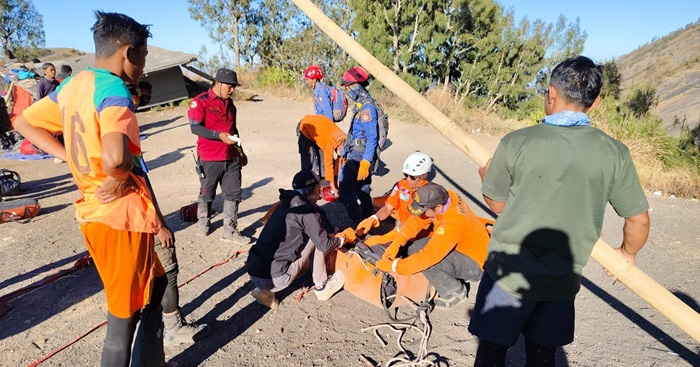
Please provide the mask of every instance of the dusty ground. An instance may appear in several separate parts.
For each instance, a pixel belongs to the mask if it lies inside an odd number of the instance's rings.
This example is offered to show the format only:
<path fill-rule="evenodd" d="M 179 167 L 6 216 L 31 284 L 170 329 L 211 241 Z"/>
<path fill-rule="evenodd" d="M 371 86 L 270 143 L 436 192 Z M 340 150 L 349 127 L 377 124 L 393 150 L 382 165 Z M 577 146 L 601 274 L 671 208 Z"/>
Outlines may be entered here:
<path fill-rule="evenodd" d="M 192 346 L 166 349 L 168 357 L 184 366 L 368 366 L 361 359 L 362 355 L 382 365 L 398 352 L 391 335 L 385 335 L 390 345 L 382 346 L 371 334 L 359 332 L 362 328 L 387 321 L 382 311 L 343 291 L 324 304 L 309 295 L 297 303 L 294 299 L 300 286 L 312 283 L 307 277 L 282 294 L 282 307 L 272 312 L 255 303 L 249 293 L 252 288 L 240 258 L 215 267 L 181 288 L 181 304 L 189 319 L 211 324 L 212 336 Z M 700 366 L 699 344 L 620 283 L 614 285 L 593 259 L 585 269 L 583 287 L 577 299 L 576 341 L 558 352 L 558 366 Z M 78 197 L 65 164 L 55 164 L 50 160 L 30 162 L 0 161 L 0 166 L 21 172 L 27 196 L 38 198 L 43 206 L 40 216 L 27 223 L 7 223 L 0 226 L 0 296 L 40 280 L 58 270 L 69 268 L 86 251 L 70 204 Z M 0 366 L 25 366 L 105 321 L 106 308 L 102 285 L 92 266 L 11 301 L 13 309 L 0 318 Z M 215 232 L 205 239 L 195 236 L 194 229 L 179 222 L 178 208 L 196 199 L 198 188 L 191 152 L 196 141 L 187 124 L 184 107 L 138 114 L 145 137 L 142 143 L 151 171 L 151 178 L 169 224 L 176 232 L 181 282 L 222 261 L 239 248 L 219 242 L 220 215 L 214 221 Z M 288 186 L 299 165 L 294 127 L 301 117 L 312 110 L 310 105 L 261 95 L 255 102 L 239 102 L 239 128 L 251 163 L 244 170 L 244 196 L 240 224 L 245 234 L 255 237 L 261 230 L 260 216 L 277 200 L 277 189 Z M 652 223 L 651 239 L 638 258 L 638 266 L 696 310 L 700 299 L 699 202 L 650 196 Z M 394 144 L 382 155 L 390 171 L 374 179 L 374 193 L 382 193 L 402 176 L 398 168 L 409 153 L 419 148 L 434 156 L 439 172 L 435 180 L 470 197 L 480 197 L 476 166 L 429 126 L 392 120 L 390 138 Z M 471 366 L 477 342 L 466 330 L 473 299 L 451 311 L 435 311 L 429 316 L 434 329 L 427 348 L 442 359 L 442 366 Z M 44 362 L 42 366 L 98 366 L 105 331 L 102 327 Z M 622 221 L 610 209 L 602 237 L 610 244 L 620 243 Z M 346 222 L 340 204 L 325 204 L 340 227 Z M 523 349 L 519 345 L 508 354 L 511 365 L 522 365 Z M 493 150 L 498 139 L 486 136 L 476 136 Z M 221 210 L 221 201 L 215 201 L 215 209 Z M 473 200 L 471 206 L 482 212 Z"/>

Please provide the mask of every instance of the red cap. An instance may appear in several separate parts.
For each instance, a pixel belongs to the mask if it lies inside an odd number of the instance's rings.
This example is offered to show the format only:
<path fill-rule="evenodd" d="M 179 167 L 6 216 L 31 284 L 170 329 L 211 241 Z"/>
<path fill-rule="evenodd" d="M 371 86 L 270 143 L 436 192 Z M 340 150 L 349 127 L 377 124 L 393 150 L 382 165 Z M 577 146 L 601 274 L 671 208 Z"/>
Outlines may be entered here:
<path fill-rule="evenodd" d="M 369 79 L 369 75 L 365 69 L 360 66 L 354 66 L 346 71 L 343 75 L 341 79 L 340 84 L 344 86 L 349 85 L 355 83 L 361 83 L 366 81 Z"/>

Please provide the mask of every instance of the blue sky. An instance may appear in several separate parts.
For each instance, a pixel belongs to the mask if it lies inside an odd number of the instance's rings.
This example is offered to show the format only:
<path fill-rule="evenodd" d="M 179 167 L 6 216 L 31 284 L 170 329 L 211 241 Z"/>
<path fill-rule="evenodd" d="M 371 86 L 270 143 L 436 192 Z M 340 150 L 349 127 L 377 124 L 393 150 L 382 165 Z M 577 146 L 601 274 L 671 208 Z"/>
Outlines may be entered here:
<path fill-rule="evenodd" d="M 531 20 L 540 19 L 553 24 L 561 13 L 570 21 L 580 18 L 581 26 L 588 34 L 583 53 L 597 61 L 606 61 L 625 54 L 657 37 L 661 37 L 699 19 L 700 15 L 700 0 L 576 0 L 547 1 L 543 0 L 496 0 L 506 8 L 513 8 L 517 20 L 526 17 Z M 139 0 L 110 0 L 96 1 L 91 5 L 86 5 L 87 1 L 65 0 L 59 2 L 47 0 L 34 0 L 35 7 L 43 15 L 46 38 L 46 47 L 70 47 L 89 52 L 94 52 L 90 28 L 94 22 L 93 10 L 113 11 L 124 13 L 143 23 L 152 24 L 153 38 L 149 44 L 173 50 L 196 54 L 204 44 L 211 52 L 217 47 L 209 41 L 207 33 L 197 22 L 190 18 L 186 0 L 159 1 Z"/>

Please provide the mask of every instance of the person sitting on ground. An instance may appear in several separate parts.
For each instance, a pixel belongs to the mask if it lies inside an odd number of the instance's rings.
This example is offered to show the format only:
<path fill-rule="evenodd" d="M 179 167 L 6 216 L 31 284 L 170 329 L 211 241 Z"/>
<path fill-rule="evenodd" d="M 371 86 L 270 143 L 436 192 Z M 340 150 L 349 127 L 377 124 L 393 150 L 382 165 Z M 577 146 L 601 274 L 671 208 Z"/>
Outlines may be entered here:
<path fill-rule="evenodd" d="M 391 216 L 395 216 L 397 221 L 394 229 L 387 233 L 380 236 L 370 236 L 364 243 L 369 246 L 380 244 L 387 244 L 392 242 L 403 226 L 412 215 L 409 211 L 409 206 L 411 202 L 411 196 L 418 188 L 423 186 L 429 182 L 428 176 L 432 169 L 432 160 L 427 154 L 417 151 L 408 156 L 404 162 L 402 170 L 404 178 L 397 182 L 388 197 L 383 207 L 373 215 L 365 219 L 357 226 L 356 231 L 357 235 L 361 237 L 369 232 L 373 228 L 379 227 L 382 221 Z M 433 222 L 429 219 L 425 219 L 424 222 L 426 231 Z M 426 235 L 425 231 L 421 231 L 416 239 L 422 238 Z"/>
<path fill-rule="evenodd" d="M 482 267 L 486 258 L 489 236 L 485 227 L 479 218 L 467 205 L 461 197 L 454 192 L 434 183 L 429 183 L 415 190 L 408 210 L 415 216 L 408 220 L 376 265 L 379 270 L 397 273 L 401 275 L 410 275 L 422 272 L 439 294 L 434 300 L 436 307 L 450 308 L 466 300 L 469 292 L 469 282 L 476 282 L 481 279 L 483 272 Z M 408 248 L 408 257 L 403 258 L 396 257 L 400 249 L 410 240 L 414 239 L 422 226 L 422 221 L 428 217 L 433 223 L 433 231 L 431 236 L 413 242 Z"/>
<path fill-rule="evenodd" d="M 61 84 L 64 80 L 72 75 L 72 68 L 68 65 L 63 64 L 60 68 L 60 72 L 56 75 L 55 79 Z"/>
<path fill-rule="evenodd" d="M 257 302 L 267 307 L 276 308 L 279 304 L 274 294 L 286 288 L 309 268 L 311 262 L 313 281 L 315 285 L 313 290 L 319 301 L 326 301 L 344 286 L 344 274 L 338 270 L 329 278 L 326 267 L 326 257 L 331 251 L 355 240 L 354 231 L 350 228 L 335 236 L 328 236 L 332 230 L 324 211 L 316 205 L 322 186 L 328 186 L 328 181 L 321 181 L 311 170 L 304 170 L 295 175 L 292 182 L 292 190 L 280 189 L 280 203 L 266 223 L 256 243 L 251 247 L 246 264 L 248 273 L 252 282 L 256 287 L 251 293 Z"/>
<path fill-rule="evenodd" d="M 44 63 L 42 67 L 44 75 L 39 80 L 37 86 L 37 91 L 36 100 L 39 100 L 53 92 L 60 83 L 55 78 L 56 74 L 56 70 L 55 66 L 51 63 Z"/>
<path fill-rule="evenodd" d="M 298 138 L 299 152 L 301 159 L 301 170 L 313 170 L 314 161 L 317 161 L 319 165 L 319 174 L 327 180 L 330 184 L 331 195 L 337 197 L 338 193 L 337 184 L 337 178 L 339 170 L 339 159 L 345 144 L 346 135 L 334 122 L 323 115 L 306 115 L 300 122 L 298 128 Z"/>

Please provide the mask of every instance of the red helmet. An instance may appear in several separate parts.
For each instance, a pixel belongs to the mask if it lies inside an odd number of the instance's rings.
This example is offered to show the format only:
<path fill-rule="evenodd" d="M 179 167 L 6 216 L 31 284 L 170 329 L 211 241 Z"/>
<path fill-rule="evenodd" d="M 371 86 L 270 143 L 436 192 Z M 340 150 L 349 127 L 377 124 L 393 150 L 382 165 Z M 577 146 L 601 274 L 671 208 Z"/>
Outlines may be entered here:
<path fill-rule="evenodd" d="M 330 203 L 335 201 L 339 198 L 331 193 L 331 189 L 329 186 L 322 188 L 322 196 L 323 200 Z"/>
<path fill-rule="evenodd" d="M 356 83 L 361 83 L 366 81 L 369 79 L 369 75 L 365 69 L 360 66 L 354 66 L 346 71 L 343 75 L 340 84 L 344 86 Z"/>
<path fill-rule="evenodd" d="M 309 79 L 316 79 L 321 80 L 323 76 L 322 71 L 320 67 L 316 65 L 310 65 L 304 72 L 304 78 Z"/>

